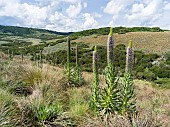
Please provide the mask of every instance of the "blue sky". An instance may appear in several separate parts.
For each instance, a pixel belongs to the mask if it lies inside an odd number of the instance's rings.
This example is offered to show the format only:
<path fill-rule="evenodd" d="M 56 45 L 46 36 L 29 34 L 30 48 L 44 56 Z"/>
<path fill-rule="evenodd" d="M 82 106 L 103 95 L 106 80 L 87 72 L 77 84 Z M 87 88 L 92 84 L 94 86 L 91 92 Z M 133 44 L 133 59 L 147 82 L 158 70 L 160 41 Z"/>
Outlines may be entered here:
<path fill-rule="evenodd" d="M 8 25 L 29 27 L 40 28 L 64 32 L 73 31 L 77 31 L 87 29 L 103 27 L 110 26 L 114 27 L 117 26 L 124 26 L 128 27 L 139 26 L 144 26 L 153 27 L 157 26 L 163 29 L 170 29 L 170 0 L 0 0 L 0 25 Z"/>

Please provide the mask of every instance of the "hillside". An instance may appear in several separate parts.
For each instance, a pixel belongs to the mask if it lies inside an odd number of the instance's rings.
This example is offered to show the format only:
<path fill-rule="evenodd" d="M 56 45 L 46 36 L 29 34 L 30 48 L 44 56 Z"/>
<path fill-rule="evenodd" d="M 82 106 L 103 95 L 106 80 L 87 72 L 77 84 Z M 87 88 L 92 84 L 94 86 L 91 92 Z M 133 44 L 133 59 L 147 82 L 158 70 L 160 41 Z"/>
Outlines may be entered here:
<path fill-rule="evenodd" d="M 8 26 L 4 26 L 0 25 L 0 47 L 1 51 L 14 50 L 13 52 L 17 51 L 17 55 L 18 53 L 18 47 L 24 48 L 28 46 L 35 45 L 37 45 L 42 48 L 52 46 L 58 46 L 55 44 L 61 43 L 65 41 L 65 37 L 69 35 L 72 39 L 72 40 L 77 39 L 75 42 L 83 42 L 94 45 L 106 45 L 107 37 L 108 31 L 109 33 L 109 28 L 107 27 L 103 28 L 86 30 L 78 32 L 72 33 L 71 32 L 65 33 L 47 30 L 43 29 L 29 28 L 24 27 Z M 134 47 L 136 50 L 140 50 L 151 53 L 162 53 L 170 49 L 170 45 L 169 41 L 170 41 L 169 35 L 170 37 L 170 32 L 166 30 L 163 30 L 158 27 L 149 28 L 147 27 L 135 27 L 131 28 L 121 27 L 116 27 L 112 29 L 115 34 L 115 44 L 123 44 L 127 45 L 127 41 L 132 40 L 134 43 Z M 54 51 L 56 49 L 52 47 Z"/>
<path fill-rule="evenodd" d="M 70 33 L 59 32 L 42 29 L 32 28 L 23 27 L 11 26 L 4 26 L 0 25 L 0 34 L 6 34 L 16 36 L 21 36 L 28 35 L 39 34 L 37 33 L 42 34 L 49 34 L 64 35 L 69 35 Z"/>
<path fill-rule="evenodd" d="M 42 67 L 38 67 L 37 64 L 26 59 L 22 60 L 17 58 L 13 59 L 13 61 L 3 58 L 0 62 L 0 66 L 2 70 L 0 73 L 0 79 L 2 79 L 0 83 L 0 119 L 0 123 L 3 127 L 7 124 L 8 127 L 17 127 L 17 125 L 22 125 L 30 127 L 34 126 L 39 127 L 49 126 L 50 127 L 55 127 L 59 126 L 64 127 L 70 127 L 74 126 L 81 127 L 97 127 L 101 126 L 104 127 L 108 124 L 99 116 L 98 117 L 91 110 L 89 103 L 91 96 L 92 83 L 93 79 L 92 73 L 83 72 L 83 77 L 85 78 L 85 82 L 83 86 L 77 87 L 71 87 L 67 86 L 67 80 L 64 74 L 63 68 L 59 67 L 52 66 L 48 64 L 43 64 Z M 161 89 L 151 86 L 154 84 L 146 81 L 138 80 L 134 80 L 135 91 L 137 100 L 136 104 L 138 112 L 137 116 L 133 116 L 134 123 L 141 125 L 145 123 L 149 126 L 140 126 L 143 127 L 149 127 L 164 126 L 168 127 L 170 120 L 170 89 Z M 113 116 L 108 115 L 111 127 L 124 127 L 125 124 L 127 127 L 131 127 L 130 120 L 126 117 L 121 116 L 117 115 L 116 116 L 112 115 Z M 104 75 L 101 75 L 100 78 L 101 82 L 101 86 L 106 85 L 105 82 Z"/>
<path fill-rule="evenodd" d="M 135 49 L 137 50 L 141 50 L 147 53 L 158 53 L 160 54 L 169 50 L 170 50 L 170 32 L 168 31 L 164 32 L 132 32 L 124 34 L 114 34 L 115 42 L 116 45 L 121 44 L 123 44 L 127 46 L 129 40 L 132 40 L 134 44 L 133 44 Z M 82 37 L 74 41 L 77 42 L 83 42 L 94 45 L 101 45 L 105 46 L 107 41 L 107 35 L 91 35 L 93 36 L 88 36 Z"/>
<path fill-rule="evenodd" d="M 133 27 L 135 28 L 115 27 L 117 28 L 113 28 L 115 45 L 115 66 L 117 67 L 117 71 L 121 74 L 124 73 L 125 61 L 125 57 L 127 44 L 131 39 L 133 43 L 133 47 L 135 51 L 135 59 L 136 65 L 134 66 L 134 70 L 133 75 L 134 73 L 135 78 L 141 79 L 145 79 L 153 81 L 157 80 L 157 77 L 164 78 L 169 78 L 170 62 L 169 52 L 170 46 L 170 32 L 162 30 L 159 28 Z M 65 65 L 67 57 L 67 50 L 66 35 L 60 35 L 49 33 L 45 30 L 40 30 L 36 31 L 36 29 L 28 28 L 24 28 L 12 27 L 18 31 L 25 30 L 27 31 L 32 30 L 37 34 L 28 34 L 21 36 L 11 36 L 4 33 L 1 34 L 0 43 L 1 43 L 0 47 L 0 51 L 12 56 L 17 55 L 23 55 L 30 58 L 30 59 L 36 61 L 40 61 L 38 60 L 44 61 L 53 65 Z M 101 28 L 95 29 L 82 31 L 74 33 L 70 33 L 71 45 L 72 49 L 71 58 L 72 63 L 74 66 L 75 58 L 74 60 L 75 52 L 75 48 L 76 42 L 82 42 L 77 44 L 80 47 L 79 52 L 79 58 L 83 71 L 92 71 L 92 53 L 94 45 L 98 45 L 99 55 L 100 59 L 99 60 L 100 67 L 99 65 L 100 70 L 103 70 L 107 64 L 106 59 L 107 54 L 106 51 L 107 35 L 105 35 L 110 28 Z M 126 31 L 126 33 L 122 33 L 122 30 Z M 11 27 L 3 27 L 10 29 Z M 161 67 L 157 66 L 157 65 L 161 64 Z M 43 34 L 42 31 L 46 31 Z"/>
<path fill-rule="evenodd" d="M 25 44 L 25 46 L 32 45 L 37 45 L 41 43 L 45 43 L 47 41 L 55 39 L 56 40 L 64 38 L 67 34 L 68 35 L 72 33 L 65 33 L 52 31 L 43 29 L 29 28 L 24 27 L 8 26 L 4 26 L 0 25 L 0 44 L 4 44 L 11 43 L 7 45 L 12 45 L 14 42 L 17 45 L 19 43 Z"/>
<path fill-rule="evenodd" d="M 161 126 L 165 127 L 170 125 L 170 58 L 170 52 L 165 54 L 155 54 L 155 52 L 164 53 L 163 49 L 156 50 L 162 45 L 168 49 L 169 35 L 168 31 L 141 32 L 142 28 L 139 29 L 140 32 L 130 31 L 126 31 L 126 33 L 121 33 L 114 34 L 116 46 L 111 47 L 111 43 L 108 45 L 112 48 L 109 48 L 110 55 L 107 54 L 108 49 L 106 47 L 107 37 L 102 30 L 109 30 L 105 28 L 97 30 L 87 30 L 87 35 L 80 32 L 70 34 L 70 38 L 66 39 L 67 35 L 60 35 L 41 30 L 35 31 L 31 29 L 31 33 L 21 32 L 29 29 L 25 28 L 15 28 L 23 35 L 17 35 L 15 31 L 9 30 L 7 33 L 1 32 L 0 59 L 0 112 L 0 126 L 5 127 L 17 127 L 19 126 L 36 127 L 100 127 L 127 127 L 137 126 L 144 127 L 156 127 Z M 112 40 L 112 29 L 110 29 L 110 43 Z M 136 47 L 141 43 L 142 51 L 138 51 L 141 47 Z M 129 46 L 126 44 L 129 40 L 133 40 L 133 42 L 130 41 Z M 144 28 L 150 31 L 154 28 Z M 146 54 L 144 48 L 150 51 Z M 134 50 L 131 46 L 134 41 Z M 90 36 L 88 34 L 93 31 Z M 137 30 L 133 28 L 132 30 Z"/>

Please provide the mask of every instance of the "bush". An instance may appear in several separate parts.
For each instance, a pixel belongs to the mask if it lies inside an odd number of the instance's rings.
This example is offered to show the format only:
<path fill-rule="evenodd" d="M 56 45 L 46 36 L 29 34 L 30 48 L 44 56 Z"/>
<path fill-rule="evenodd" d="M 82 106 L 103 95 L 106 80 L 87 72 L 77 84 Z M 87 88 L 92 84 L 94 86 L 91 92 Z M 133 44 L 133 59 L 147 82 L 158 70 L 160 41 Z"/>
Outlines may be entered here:
<path fill-rule="evenodd" d="M 170 89 L 170 79 L 168 78 L 159 78 L 153 82 L 156 83 L 158 87 L 163 88 L 165 88 Z"/>

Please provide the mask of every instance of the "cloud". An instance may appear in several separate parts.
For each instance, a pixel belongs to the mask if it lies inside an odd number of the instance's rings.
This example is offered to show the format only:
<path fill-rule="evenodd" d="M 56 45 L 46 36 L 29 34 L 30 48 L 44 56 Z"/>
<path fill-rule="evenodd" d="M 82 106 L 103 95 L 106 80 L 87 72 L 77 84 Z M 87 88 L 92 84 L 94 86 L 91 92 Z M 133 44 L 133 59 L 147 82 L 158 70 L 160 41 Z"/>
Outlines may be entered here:
<path fill-rule="evenodd" d="M 114 0 L 110 0 L 106 5 L 104 9 L 103 8 L 103 12 L 108 14 L 112 16 L 112 17 L 108 23 L 109 26 L 150 26 L 157 26 L 161 27 L 165 26 L 164 24 L 165 20 L 163 19 L 169 19 L 166 17 L 170 17 L 167 14 L 167 13 L 170 9 L 170 2 L 169 2 L 165 0 L 120 0 L 122 1 Z"/>
<path fill-rule="evenodd" d="M 41 8 L 37 6 L 33 5 L 30 5 L 26 3 L 20 4 L 19 1 L 12 0 L 12 2 L 9 2 L 7 1 L 4 3 L 1 2 L 1 7 L 3 3 L 3 5 L 2 9 L 0 11 L 0 16 L 6 16 L 11 17 L 18 18 L 18 20 L 20 20 L 25 24 L 29 24 L 29 26 L 33 26 L 37 27 L 43 25 L 44 22 L 47 17 L 47 12 L 46 8 Z"/>
<path fill-rule="evenodd" d="M 132 9 L 132 13 L 137 13 L 142 12 L 140 11 L 144 9 L 144 5 L 142 4 L 133 4 Z"/>
<path fill-rule="evenodd" d="M 96 26 L 97 22 L 95 19 L 95 17 L 88 13 L 82 12 L 83 9 L 87 7 L 87 3 L 81 0 L 36 0 L 28 3 L 26 2 L 21 3 L 20 0 L 3 0 L 5 1 L 0 1 L 0 8 L 1 6 L 0 13 L 0 19 L 2 19 L 6 18 L 7 19 L 3 21 L 8 21 L 7 23 L 11 25 L 17 25 L 31 27 L 44 28 L 52 30 L 61 31 L 76 31 L 84 29 L 92 28 L 92 27 Z M 13 23 L 8 23 L 11 21 L 16 21 Z M 4 23 L 3 23 L 3 24 L 7 25 Z"/>
<path fill-rule="evenodd" d="M 104 12 L 109 14 L 113 15 L 113 18 L 114 20 L 118 18 L 120 13 L 124 11 L 125 11 L 125 10 L 128 6 L 134 2 L 134 0 L 110 0 L 110 3 L 109 1 L 104 9 Z"/>
<path fill-rule="evenodd" d="M 95 12 L 96 13 L 91 14 L 96 18 L 101 18 L 103 15 Z"/>
<path fill-rule="evenodd" d="M 84 16 L 84 21 L 85 19 L 84 25 L 84 29 L 88 28 L 92 28 L 97 27 L 98 23 L 97 22 L 94 18 L 93 16 L 88 13 L 85 13 Z"/>
<path fill-rule="evenodd" d="M 168 3 L 164 6 L 164 10 L 170 10 L 170 3 Z"/>
<path fill-rule="evenodd" d="M 78 5 L 70 5 L 68 9 L 66 9 L 66 11 L 69 17 L 74 18 L 78 15 L 80 14 L 82 7 L 80 3 L 76 4 Z"/>
<path fill-rule="evenodd" d="M 113 0 L 101 1 L 95 0 L 91 1 L 81 0 L 23 0 L 0 0 L 0 25 L 16 25 L 23 26 L 40 28 L 44 28 L 57 31 L 77 31 L 85 29 L 108 26 L 157 26 L 170 29 L 170 24 L 169 22 L 170 18 L 169 14 L 170 14 L 170 0 Z"/>
<path fill-rule="evenodd" d="M 83 4 L 84 9 L 85 8 L 87 7 L 87 3 L 85 1 Z"/>
<path fill-rule="evenodd" d="M 160 17 L 162 12 L 161 13 L 162 9 L 161 8 L 163 4 L 162 1 L 163 0 L 151 0 L 148 4 L 147 2 L 147 6 L 146 4 L 144 8 L 144 3 L 140 4 L 133 4 L 131 12 L 132 12 L 131 14 L 127 14 L 126 16 L 129 22 L 134 22 L 138 24 L 138 25 L 148 23 L 150 23 L 156 20 Z"/>
<path fill-rule="evenodd" d="M 74 4 L 75 3 L 79 3 L 81 1 L 79 0 L 60 0 L 62 1 Z"/>

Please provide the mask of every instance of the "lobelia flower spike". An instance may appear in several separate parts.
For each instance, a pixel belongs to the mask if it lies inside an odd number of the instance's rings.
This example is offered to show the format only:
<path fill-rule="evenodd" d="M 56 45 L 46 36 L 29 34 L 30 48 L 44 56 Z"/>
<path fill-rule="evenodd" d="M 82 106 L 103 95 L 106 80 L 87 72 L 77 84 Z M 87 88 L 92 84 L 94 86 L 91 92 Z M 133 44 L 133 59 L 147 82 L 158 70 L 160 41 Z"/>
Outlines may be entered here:
<path fill-rule="evenodd" d="M 71 46 L 70 39 L 71 38 L 67 37 L 67 45 L 68 43 L 67 52 L 67 72 L 68 80 L 70 81 L 71 70 L 70 67 L 70 59 L 71 47 L 70 49 Z"/>
<path fill-rule="evenodd" d="M 79 63 L 78 55 L 79 49 L 78 44 L 76 44 L 76 52 L 75 50 L 76 56 L 76 63 L 75 76 L 75 84 L 76 86 L 80 86 L 84 83 L 84 79 L 82 75 L 81 69 Z"/>
<path fill-rule="evenodd" d="M 111 26 L 110 31 L 110 32 L 108 36 L 107 47 L 107 63 L 109 64 L 113 64 L 114 60 L 114 44 L 113 33 L 113 29 Z"/>
<path fill-rule="evenodd" d="M 136 98 L 134 90 L 133 80 L 131 76 L 132 69 L 133 65 L 134 55 L 132 47 L 132 42 L 130 39 L 129 44 L 129 45 L 127 49 L 126 60 L 126 67 L 124 77 L 122 79 L 122 85 L 120 91 L 120 109 L 119 113 L 122 115 L 126 115 L 131 114 L 135 112 L 136 112 Z"/>
<path fill-rule="evenodd" d="M 130 39 L 129 44 L 129 45 L 126 52 L 126 67 L 125 72 L 127 73 L 131 73 L 132 71 L 133 65 L 134 55 L 132 47 L 132 42 Z"/>
<path fill-rule="evenodd" d="M 76 68 L 77 68 L 79 64 L 78 57 L 78 49 L 79 51 L 78 46 L 76 43 Z"/>
<path fill-rule="evenodd" d="M 101 112 L 99 113 L 104 114 L 112 113 L 116 111 L 117 111 L 118 103 L 117 104 L 118 100 L 118 92 L 117 88 L 118 84 L 118 79 L 116 78 L 114 66 L 114 43 L 113 34 L 113 30 L 114 29 L 110 28 L 110 32 L 108 36 L 107 49 L 107 65 L 105 69 L 105 78 L 107 86 L 108 87 L 105 87 L 102 91 L 100 95 L 100 106 L 99 104 L 100 110 Z"/>
<path fill-rule="evenodd" d="M 97 49 L 95 45 L 93 53 L 93 83 L 92 90 L 91 105 L 90 106 L 93 111 L 97 112 L 98 108 L 99 94 L 99 78 L 98 71 L 98 67 L 97 63 L 98 59 Z"/>

